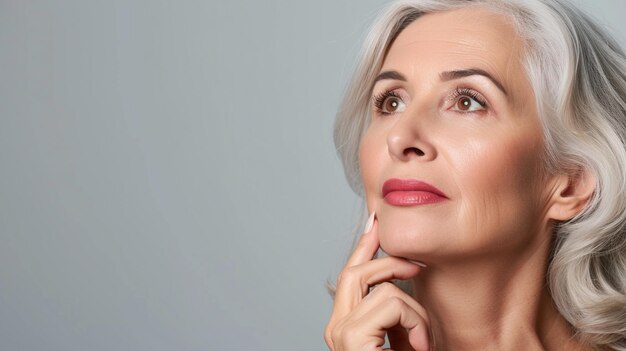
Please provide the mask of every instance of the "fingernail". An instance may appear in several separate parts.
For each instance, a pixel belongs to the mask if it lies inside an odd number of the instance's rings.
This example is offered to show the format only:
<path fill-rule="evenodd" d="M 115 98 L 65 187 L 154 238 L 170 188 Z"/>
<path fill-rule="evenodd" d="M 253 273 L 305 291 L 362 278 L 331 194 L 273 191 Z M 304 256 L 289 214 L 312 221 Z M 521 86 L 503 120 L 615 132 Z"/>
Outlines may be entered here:
<path fill-rule="evenodd" d="M 419 266 L 426 268 L 428 266 L 422 262 L 411 260 L 406 260 L 408 261 Z"/>
<path fill-rule="evenodd" d="M 364 233 L 369 233 L 373 227 L 375 215 L 375 211 L 373 211 L 370 215 L 366 223 L 365 229 Z"/>

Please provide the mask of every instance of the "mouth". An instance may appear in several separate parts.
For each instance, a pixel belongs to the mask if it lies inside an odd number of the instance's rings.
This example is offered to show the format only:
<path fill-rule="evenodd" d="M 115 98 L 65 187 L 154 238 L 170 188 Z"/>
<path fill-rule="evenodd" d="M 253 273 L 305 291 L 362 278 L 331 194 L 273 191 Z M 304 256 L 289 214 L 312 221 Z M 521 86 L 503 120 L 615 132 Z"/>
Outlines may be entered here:
<path fill-rule="evenodd" d="M 427 183 L 416 179 L 403 179 L 391 178 L 384 182 L 382 189 L 383 199 L 389 204 L 395 206 L 413 206 L 430 204 L 448 200 L 448 198 L 442 191 Z"/>

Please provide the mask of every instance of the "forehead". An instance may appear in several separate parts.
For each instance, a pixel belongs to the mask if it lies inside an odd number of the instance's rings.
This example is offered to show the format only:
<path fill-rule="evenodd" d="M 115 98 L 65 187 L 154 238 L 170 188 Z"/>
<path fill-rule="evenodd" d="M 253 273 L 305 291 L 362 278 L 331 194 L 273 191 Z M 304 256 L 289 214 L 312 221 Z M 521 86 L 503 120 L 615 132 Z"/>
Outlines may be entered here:
<path fill-rule="evenodd" d="M 480 68 L 489 72 L 497 78 L 507 82 L 513 79 L 518 75 L 522 74 L 520 61 L 521 55 L 521 40 L 506 16 L 481 7 L 470 7 L 456 10 L 427 14 L 423 15 L 409 25 L 398 35 L 388 52 L 383 65 L 383 69 L 388 68 L 401 70 L 410 76 L 429 68 L 439 71 L 463 68 Z"/>

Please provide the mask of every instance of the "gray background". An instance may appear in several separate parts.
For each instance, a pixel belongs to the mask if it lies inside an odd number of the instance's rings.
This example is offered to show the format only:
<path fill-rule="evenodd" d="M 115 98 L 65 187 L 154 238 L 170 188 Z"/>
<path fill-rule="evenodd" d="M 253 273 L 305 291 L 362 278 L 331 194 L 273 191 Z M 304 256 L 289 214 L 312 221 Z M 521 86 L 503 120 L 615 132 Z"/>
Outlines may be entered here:
<path fill-rule="evenodd" d="M 332 120 L 367 26 L 386 1 L 191 1 L 102 1 L 70 0 L 48 1 L 0 0 L 0 350 L 326 350 L 322 334 L 333 304 L 323 288 L 325 279 L 338 273 L 352 241 L 351 230 L 360 213 L 357 199 L 347 186 L 332 144 Z M 580 1 L 625 41 L 625 1 Z"/>

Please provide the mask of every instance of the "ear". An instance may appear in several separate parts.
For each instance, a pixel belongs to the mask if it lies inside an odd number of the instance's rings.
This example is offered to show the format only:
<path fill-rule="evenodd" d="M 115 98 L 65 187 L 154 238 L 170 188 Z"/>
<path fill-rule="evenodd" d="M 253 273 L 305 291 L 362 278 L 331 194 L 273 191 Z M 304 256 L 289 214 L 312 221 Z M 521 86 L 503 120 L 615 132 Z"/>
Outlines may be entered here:
<path fill-rule="evenodd" d="M 567 174 L 561 174 L 556 176 L 554 189 L 552 195 L 548 212 L 548 218 L 560 221 L 566 221 L 574 217 L 582 211 L 590 200 L 596 186 L 596 179 L 587 168 L 581 167 L 574 172 Z"/>

